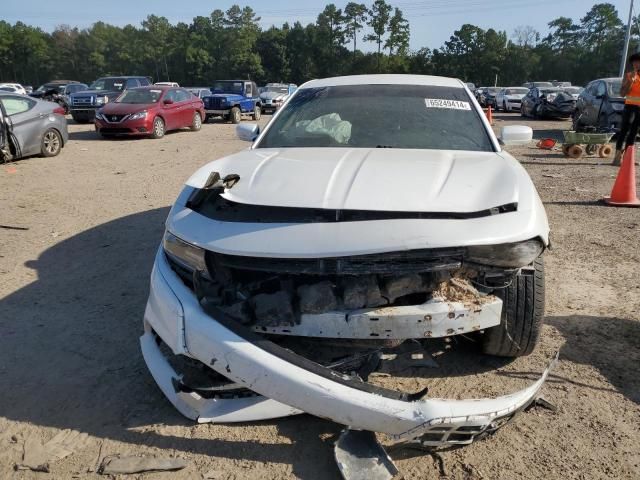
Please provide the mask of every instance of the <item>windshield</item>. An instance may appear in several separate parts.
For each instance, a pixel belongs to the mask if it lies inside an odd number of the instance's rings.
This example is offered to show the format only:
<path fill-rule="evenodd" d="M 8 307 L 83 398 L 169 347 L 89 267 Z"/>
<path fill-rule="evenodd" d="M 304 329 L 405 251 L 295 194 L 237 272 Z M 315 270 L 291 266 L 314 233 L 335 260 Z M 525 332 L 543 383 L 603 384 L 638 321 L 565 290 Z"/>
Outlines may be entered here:
<path fill-rule="evenodd" d="M 580 94 L 583 90 L 583 88 L 581 87 L 564 87 L 563 90 L 564 91 L 570 94 Z"/>
<path fill-rule="evenodd" d="M 540 91 L 541 94 L 558 93 L 560 90 L 557 88 L 541 88 Z"/>
<path fill-rule="evenodd" d="M 119 97 L 115 101 L 116 103 L 135 104 L 148 104 L 157 103 L 162 94 L 162 89 L 130 89 L 132 90 L 127 90 Z"/>
<path fill-rule="evenodd" d="M 553 85 L 549 82 L 534 82 L 533 86 L 534 85 L 536 87 L 553 87 Z"/>
<path fill-rule="evenodd" d="M 516 95 L 520 94 L 525 95 L 529 92 L 527 88 L 509 88 L 511 89 L 506 89 L 505 94 L 508 95 Z"/>
<path fill-rule="evenodd" d="M 210 88 L 213 93 L 224 93 L 243 94 L 243 82 L 223 81 L 219 81 L 214 83 L 213 87 Z"/>
<path fill-rule="evenodd" d="M 119 91 L 123 90 L 125 84 L 125 80 L 121 78 L 100 78 L 91 84 L 90 90 L 115 91 Z"/>
<path fill-rule="evenodd" d="M 621 90 L 622 84 L 621 80 L 616 80 L 614 81 L 606 82 L 608 90 L 610 96 L 615 97 L 622 97 Z"/>
<path fill-rule="evenodd" d="M 267 86 L 264 91 L 269 92 L 271 92 L 284 93 L 284 94 L 288 93 L 288 87 L 286 86 Z"/>
<path fill-rule="evenodd" d="M 502 88 L 500 87 L 490 87 L 484 90 L 488 92 L 488 93 L 495 94 L 499 93 L 500 92 Z"/>
<path fill-rule="evenodd" d="M 297 92 L 286 107 L 272 122 L 257 148 L 316 147 L 392 148 L 487 151 L 493 151 L 492 143 L 479 114 L 471 105 L 465 89 L 459 87 L 422 86 L 408 85 L 354 85 L 302 89 Z"/>

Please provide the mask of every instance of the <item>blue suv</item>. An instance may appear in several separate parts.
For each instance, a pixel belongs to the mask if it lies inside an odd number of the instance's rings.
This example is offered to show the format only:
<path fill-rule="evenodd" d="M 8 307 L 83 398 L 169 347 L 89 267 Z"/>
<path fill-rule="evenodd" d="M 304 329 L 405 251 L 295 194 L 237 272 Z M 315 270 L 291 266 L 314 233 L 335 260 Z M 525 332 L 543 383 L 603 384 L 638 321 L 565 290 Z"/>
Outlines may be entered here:
<path fill-rule="evenodd" d="M 221 81 L 215 81 L 213 86 L 210 88 L 212 95 L 203 98 L 206 116 L 207 121 L 210 117 L 220 116 L 227 121 L 237 124 L 241 122 L 243 116 L 250 116 L 256 121 L 260 119 L 262 106 L 257 86 L 254 82 L 245 80 L 225 80 Z"/>

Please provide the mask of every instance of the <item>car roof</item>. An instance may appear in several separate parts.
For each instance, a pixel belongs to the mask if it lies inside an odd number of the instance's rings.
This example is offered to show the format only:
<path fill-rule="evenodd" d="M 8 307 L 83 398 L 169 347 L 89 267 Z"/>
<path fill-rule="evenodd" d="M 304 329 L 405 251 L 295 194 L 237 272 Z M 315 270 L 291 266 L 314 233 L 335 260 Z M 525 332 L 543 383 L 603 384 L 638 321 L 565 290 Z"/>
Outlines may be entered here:
<path fill-rule="evenodd" d="M 167 85 L 157 85 L 153 84 L 155 85 L 148 85 L 136 87 L 134 87 L 126 90 L 144 90 L 142 89 L 151 90 L 163 90 L 177 89 L 175 88 L 185 89 L 182 87 L 178 87 Z"/>
<path fill-rule="evenodd" d="M 370 75 L 359 75 L 335 77 L 322 79 L 312 80 L 304 84 L 299 88 L 314 88 L 334 86 L 363 85 L 413 85 L 455 87 L 462 88 L 466 85 L 459 79 L 437 76 L 397 74 L 372 74 Z"/>
<path fill-rule="evenodd" d="M 119 75 L 108 75 L 104 76 L 98 77 L 99 79 L 106 78 L 114 78 L 133 79 L 147 79 L 150 77 L 142 76 L 137 76 Z"/>

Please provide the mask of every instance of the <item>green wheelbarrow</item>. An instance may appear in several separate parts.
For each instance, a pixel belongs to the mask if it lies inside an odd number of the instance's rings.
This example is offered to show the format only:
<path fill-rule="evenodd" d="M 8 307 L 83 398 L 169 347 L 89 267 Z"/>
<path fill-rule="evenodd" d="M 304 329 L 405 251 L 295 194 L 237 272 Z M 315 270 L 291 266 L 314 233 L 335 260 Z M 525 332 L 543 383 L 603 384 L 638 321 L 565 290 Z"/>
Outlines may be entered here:
<path fill-rule="evenodd" d="M 614 134 L 612 133 L 593 133 L 570 131 L 564 131 L 564 142 L 562 146 L 563 154 L 567 157 L 575 159 L 581 158 L 584 155 L 596 155 L 602 158 L 610 157 L 613 152 L 613 148 L 609 143 Z"/>

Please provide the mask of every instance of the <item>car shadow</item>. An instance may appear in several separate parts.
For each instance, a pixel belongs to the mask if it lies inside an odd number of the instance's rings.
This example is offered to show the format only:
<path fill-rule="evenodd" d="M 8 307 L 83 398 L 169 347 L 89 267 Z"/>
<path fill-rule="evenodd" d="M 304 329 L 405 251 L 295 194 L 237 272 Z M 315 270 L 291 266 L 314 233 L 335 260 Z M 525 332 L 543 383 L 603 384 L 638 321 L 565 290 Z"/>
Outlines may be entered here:
<path fill-rule="evenodd" d="M 202 438 L 192 433 L 197 429 L 206 432 L 208 425 L 197 425 L 181 416 L 164 397 L 149 374 L 140 353 L 138 339 L 142 331 L 142 317 L 148 293 L 149 274 L 169 209 L 165 207 L 125 216 L 89 229 L 54 245 L 25 265 L 34 271 L 34 281 L 4 298 L 0 305 L 0 378 L 6 387 L 0 397 L 0 413 L 7 420 L 38 426 L 80 430 L 100 439 L 110 439 L 132 444 L 236 460 L 289 464 L 295 477 L 311 479 L 340 478 L 332 454 L 331 440 L 343 428 L 331 422 L 306 415 L 298 417 L 255 423 L 274 426 L 279 435 L 289 438 L 290 443 L 267 440 L 242 440 L 233 430 L 242 426 L 229 425 L 215 427 L 232 433 L 227 437 Z M 621 391 L 638 401 L 638 385 L 634 367 L 640 359 L 638 348 L 640 333 L 638 325 L 627 320 L 586 317 L 552 317 L 547 321 L 561 331 L 567 340 L 561 355 L 576 362 L 593 364 Z M 436 357 L 440 368 L 430 369 L 426 377 L 447 377 L 492 371 L 508 364 L 511 360 L 484 356 L 469 342 L 461 338 L 455 340 L 442 356 Z M 612 335 L 626 343 L 624 353 L 611 351 L 605 339 Z M 182 436 L 174 433 L 169 426 L 189 427 L 191 434 Z M 512 372 L 504 374 L 536 376 L 541 372 Z M 434 349 L 443 348 L 449 342 L 429 343 Z"/>
<path fill-rule="evenodd" d="M 555 374 L 550 375 L 550 379 L 559 379 L 583 388 L 604 391 L 616 391 L 640 405 L 640 377 L 637 373 L 637 367 L 640 363 L 640 321 L 615 317 L 604 317 L 580 315 L 569 316 L 555 316 L 546 318 L 545 322 L 557 329 L 564 338 L 564 344 L 560 350 L 560 359 L 592 367 L 614 388 L 596 386 L 587 378 L 577 380 Z M 526 376 L 536 372 L 520 372 L 516 374 L 506 372 L 502 374 L 511 376 L 518 375 Z"/>
<path fill-rule="evenodd" d="M 69 141 L 83 141 L 101 139 L 100 135 L 93 129 L 92 130 L 74 131 L 69 131 Z"/>
<path fill-rule="evenodd" d="M 0 414 L 7 420 L 45 427 L 68 428 L 86 432 L 97 438 L 236 460 L 290 464 L 294 476 L 311 479 L 340 478 L 327 438 L 340 432 L 341 427 L 331 422 L 306 415 L 300 417 L 255 423 L 274 426 L 280 435 L 291 441 L 239 440 L 237 433 L 225 438 L 193 438 L 150 429 L 149 425 L 180 426 L 206 431 L 208 425 L 199 425 L 181 416 L 165 398 L 149 374 L 140 353 L 139 342 L 151 268 L 164 228 L 164 222 L 169 211 L 168 207 L 125 216 L 84 231 L 49 248 L 36 259 L 26 262 L 37 280 L 2 299 L 0 303 L 0 381 L 7 387 L 0 396 Z M 219 428 L 237 429 L 231 425 Z"/>

